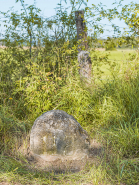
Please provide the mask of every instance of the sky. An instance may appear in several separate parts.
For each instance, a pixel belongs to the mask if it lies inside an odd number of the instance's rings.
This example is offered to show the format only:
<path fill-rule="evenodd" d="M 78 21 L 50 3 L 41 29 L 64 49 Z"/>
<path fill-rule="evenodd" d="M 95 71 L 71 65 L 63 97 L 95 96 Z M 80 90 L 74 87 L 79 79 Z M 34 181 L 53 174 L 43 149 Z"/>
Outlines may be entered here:
<path fill-rule="evenodd" d="M 54 15 L 55 15 L 55 9 L 57 5 L 60 1 L 61 0 L 36 0 L 36 7 L 41 9 L 41 14 L 45 17 L 50 17 Z M 21 3 L 20 2 L 16 3 L 15 4 L 15 0 L 0 0 L 0 11 L 5 12 L 9 10 L 11 8 L 9 7 L 14 7 L 14 11 L 20 11 L 21 7 Z M 94 4 L 96 5 L 100 3 L 100 2 L 105 5 L 108 9 L 113 7 L 112 4 L 113 2 L 114 4 L 115 0 L 88 0 L 87 6 L 91 7 L 93 3 Z M 0 33 L 1 33 L 3 33 L 5 28 L 4 27 L 2 22 L 3 18 L 3 15 L 0 14 L 0 25 L 1 23 L 0 29 Z M 121 27 L 125 27 L 125 26 L 124 22 L 118 20 L 118 19 L 113 22 L 113 23 Z M 34 0 L 24 0 L 25 4 L 32 5 L 30 4 L 34 4 Z M 104 32 L 103 37 L 113 34 L 105 30 L 105 34 Z M 123 2 L 124 6 L 126 4 L 128 4 L 132 1 L 130 0 L 124 0 Z M 101 23 L 105 24 L 110 25 L 110 24 L 105 18 Z M 110 31 L 113 29 L 109 26 L 106 26 L 106 29 L 111 29 Z M 138 0 L 131 0 L 135 3 L 137 3 Z M 85 7 L 81 7 L 81 9 L 83 8 Z M 1 34 L 0 34 L 0 38 L 1 38 Z M 69 0 L 67 0 L 68 3 Z M 116 0 L 118 1 L 120 0 Z"/>

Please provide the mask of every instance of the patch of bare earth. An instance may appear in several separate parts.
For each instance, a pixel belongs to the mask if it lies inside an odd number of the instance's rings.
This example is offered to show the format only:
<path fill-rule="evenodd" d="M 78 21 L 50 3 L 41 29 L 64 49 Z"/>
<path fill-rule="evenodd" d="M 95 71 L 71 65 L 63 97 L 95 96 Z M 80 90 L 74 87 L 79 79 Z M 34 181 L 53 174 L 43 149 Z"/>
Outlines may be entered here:
<path fill-rule="evenodd" d="M 96 51 L 105 51 L 105 48 L 95 48 Z"/>

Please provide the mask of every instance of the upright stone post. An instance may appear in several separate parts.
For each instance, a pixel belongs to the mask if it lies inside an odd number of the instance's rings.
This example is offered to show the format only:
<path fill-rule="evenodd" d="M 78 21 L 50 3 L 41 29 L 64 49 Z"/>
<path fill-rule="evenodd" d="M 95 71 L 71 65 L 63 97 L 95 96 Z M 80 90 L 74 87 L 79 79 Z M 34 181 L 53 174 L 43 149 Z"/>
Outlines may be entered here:
<path fill-rule="evenodd" d="M 84 19 L 84 11 L 82 10 L 78 11 L 76 11 L 75 14 L 76 23 L 77 33 L 77 40 L 80 41 L 81 41 L 81 43 L 78 47 L 78 52 L 79 50 L 78 56 L 79 68 L 80 66 L 79 71 L 79 73 L 82 79 L 83 76 L 84 77 L 88 79 L 86 80 L 90 80 L 91 78 L 91 70 L 92 66 L 91 59 L 89 56 L 89 52 L 86 50 L 88 49 L 87 36 L 86 25 Z M 86 48 L 85 49 L 85 50 L 82 49 Z"/>

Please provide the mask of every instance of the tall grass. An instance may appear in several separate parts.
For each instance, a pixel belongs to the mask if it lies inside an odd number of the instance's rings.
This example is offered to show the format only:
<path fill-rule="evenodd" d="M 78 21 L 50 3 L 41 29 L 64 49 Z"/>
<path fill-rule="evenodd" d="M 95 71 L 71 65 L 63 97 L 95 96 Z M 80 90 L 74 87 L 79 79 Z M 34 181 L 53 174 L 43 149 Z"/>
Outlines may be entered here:
<path fill-rule="evenodd" d="M 15 182 L 17 181 L 23 184 L 37 184 L 80 184 L 84 183 L 97 184 L 137 184 L 139 181 L 139 85 L 139 63 L 138 59 L 130 56 L 130 62 L 122 63 L 111 62 L 112 58 L 106 53 L 97 52 L 97 54 L 93 51 L 91 55 L 93 66 L 93 76 L 91 84 L 81 80 L 78 71 L 78 64 L 75 58 L 71 59 L 71 65 L 69 65 L 68 57 L 65 55 L 65 61 L 61 61 L 61 59 L 53 57 L 52 63 L 61 62 L 61 66 L 58 72 L 53 68 L 48 72 L 46 67 L 43 63 L 39 64 L 37 60 L 25 60 L 24 67 L 24 74 L 21 79 L 19 73 L 23 66 L 14 65 L 19 63 L 14 59 L 15 63 L 12 68 L 13 62 L 10 56 L 6 59 L 2 53 L 1 58 L 1 73 L 2 75 L 0 88 L 1 92 L 0 123 L 1 158 L 0 161 L 1 166 L 0 171 L 0 182 L 4 176 L 5 181 Z M 12 149 L 17 145 L 15 137 L 17 138 L 23 134 L 27 135 L 35 119 L 44 112 L 53 109 L 61 109 L 74 116 L 77 120 L 88 132 L 92 138 L 96 137 L 98 141 L 102 142 L 105 149 L 105 154 L 102 163 L 97 166 L 93 165 L 87 168 L 83 171 L 76 174 L 68 174 L 62 175 L 48 174 L 30 171 L 25 164 L 14 159 L 15 151 Z M 11 81 L 7 82 L 8 74 Z M 11 157 L 5 157 L 9 153 Z M 59 53 L 64 51 L 58 51 Z"/>

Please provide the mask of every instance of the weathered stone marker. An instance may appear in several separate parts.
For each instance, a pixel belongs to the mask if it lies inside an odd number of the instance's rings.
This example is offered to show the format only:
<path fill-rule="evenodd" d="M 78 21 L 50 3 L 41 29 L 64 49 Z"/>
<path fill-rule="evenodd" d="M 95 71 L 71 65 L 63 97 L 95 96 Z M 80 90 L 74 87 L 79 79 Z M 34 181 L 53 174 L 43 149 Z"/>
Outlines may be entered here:
<path fill-rule="evenodd" d="M 31 130 L 30 139 L 30 148 L 33 153 L 34 154 L 42 156 L 47 156 L 51 155 L 54 156 L 58 155 L 63 156 L 71 156 L 77 154 L 88 154 L 89 147 L 90 143 L 88 134 L 87 133 L 76 120 L 73 116 L 69 115 L 65 112 L 61 110 L 52 110 L 47 112 L 46 112 L 36 119 L 33 126 Z"/>
<path fill-rule="evenodd" d="M 92 68 L 91 58 L 89 56 L 89 52 L 87 51 L 81 51 L 78 55 L 78 60 L 80 69 L 79 67 L 79 73 L 81 77 L 86 77 L 84 78 L 90 79 L 91 75 L 91 66 Z"/>
<path fill-rule="evenodd" d="M 48 172 L 52 171 L 58 173 L 70 171 L 71 172 L 77 172 L 85 168 L 86 163 L 94 164 L 94 163 L 98 162 L 98 156 L 103 158 L 103 149 L 101 145 L 90 138 L 87 133 L 76 120 L 74 117 L 61 110 L 52 110 L 47 112 L 46 112 L 36 119 L 29 135 L 26 136 L 25 140 L 19 140 L 19 147 L 18 149 L 19 155 L 21 154 L 25 156 L 29 163 L 28 168 L 38 170 L 44 170 Z"/>

